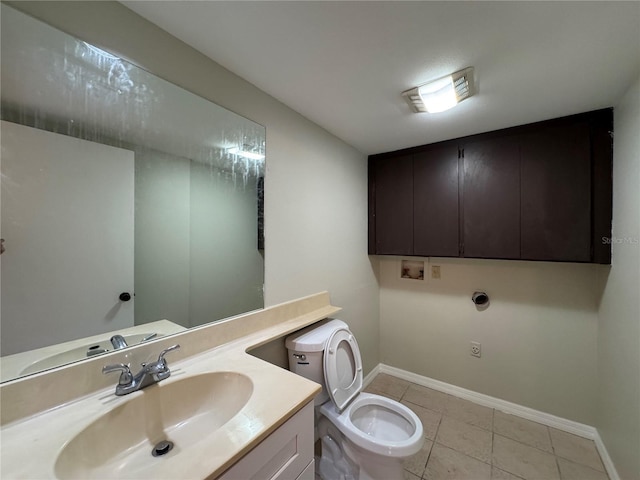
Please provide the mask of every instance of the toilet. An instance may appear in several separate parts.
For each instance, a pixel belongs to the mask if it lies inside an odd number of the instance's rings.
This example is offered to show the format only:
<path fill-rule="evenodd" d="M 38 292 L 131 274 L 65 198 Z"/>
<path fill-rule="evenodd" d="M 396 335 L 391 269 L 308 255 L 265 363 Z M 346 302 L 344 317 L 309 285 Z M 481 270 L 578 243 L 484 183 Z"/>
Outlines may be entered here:
<path fill-rule="evenodd" d="M 286 343 L 291 371 L 322 385 L 322 392 L 315 398 L 317 437 L 321 440 L 322 454 L 316 465 L 316 473 L 324 480 L 403 480 L 403 460 L 419 451 L 424 443 L 422 423 L 413 411 L 396 401 L 379 395 L 362 392 L 363 377 L 361 357 L 356 339 L 344 321 L 333 319 L 306 328 L 287 337 Z"/>

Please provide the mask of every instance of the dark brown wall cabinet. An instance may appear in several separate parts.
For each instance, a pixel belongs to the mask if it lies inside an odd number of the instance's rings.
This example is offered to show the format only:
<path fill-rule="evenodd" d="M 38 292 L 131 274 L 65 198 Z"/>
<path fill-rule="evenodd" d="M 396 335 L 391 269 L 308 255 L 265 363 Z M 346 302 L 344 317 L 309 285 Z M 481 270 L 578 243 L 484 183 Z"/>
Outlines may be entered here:
<path fill-rule="evenodd" d="M 512 135 L 501 138 L 477 139 L 461 144 L 464 169 L 462 188 L 463 207 L 461 215 L 463 236 L 462 254 L 467 257 L 516 259 L 520 257 L 520 177 L 519 150 L 517 140 Z"/>
<path fill-rule="evenodd" d="M 606 109 L 573 116 L 369 157 L 369 254 L 378 254 L 610 263 L 610 246 L 601 238 L 611 236 L 612 110 Z"/>
<path fill-rule="evenodd" d="M 376 250 L 384 254 L 403 254 L 409 251 L 413 251 L 413 166 L 411 155 L 387 158 L 375 163 L 375 182 L 374 208 L 378 226 L 375 237 Z"/>
<path fill-rule="evenodd" d="M 521 258 L 533 260 L 551 260 L 585 262 L 591 261 L 591 172 L 589 130 L 587 123 L 580 123 L 575 125 L 552 127 L 522 136 L 520 143 L 521 175 Z"/>
<path fill-rule="evenodd" d="M 457 256 L 459 249 L 459 228 L 457 222 L 451 220 L 457 218 L 459 208 L 458 155 L 458 149 L 453 145 L 443 145 L 432 148 L 424 152 L 418 153 L 413 156 L 413 194 L 414 200 L 412 218 L 414 227 L 413 234 L 413 254 L 421 256 Z"/>

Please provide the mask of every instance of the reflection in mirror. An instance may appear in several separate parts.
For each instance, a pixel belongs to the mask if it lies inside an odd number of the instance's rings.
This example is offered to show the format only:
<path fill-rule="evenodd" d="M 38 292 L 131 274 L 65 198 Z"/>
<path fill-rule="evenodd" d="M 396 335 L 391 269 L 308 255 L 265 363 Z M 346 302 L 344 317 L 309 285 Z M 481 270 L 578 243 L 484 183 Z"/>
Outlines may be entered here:
<path fill-rule="evenodd" d="M 265 128 L 161 79 L 105 51 L 52 28 L 3 4 L 1 14 L 1 91 L 2 141 L 0 209 L 3 252 L 0 259 L 2 381 L 92 356 L 262 307 L 264 274 L 261 205 L 264 171 Z"/>

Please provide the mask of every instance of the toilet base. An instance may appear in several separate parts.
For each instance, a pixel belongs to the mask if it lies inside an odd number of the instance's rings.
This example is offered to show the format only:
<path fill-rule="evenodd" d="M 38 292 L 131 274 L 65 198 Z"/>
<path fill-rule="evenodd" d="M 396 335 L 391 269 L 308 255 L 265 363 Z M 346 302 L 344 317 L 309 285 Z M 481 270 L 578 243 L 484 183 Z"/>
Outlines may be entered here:
<path fill-rule="evenodd" d="M 316 464 L 316 472 L 322 480 L 403 480 L 403 459 L 374 454 L 359 447 L 350 441 L 325 417 L 321 417 L 318 424 L 318 431 L 322 446 L 322 454 L 320 459 Z"/>

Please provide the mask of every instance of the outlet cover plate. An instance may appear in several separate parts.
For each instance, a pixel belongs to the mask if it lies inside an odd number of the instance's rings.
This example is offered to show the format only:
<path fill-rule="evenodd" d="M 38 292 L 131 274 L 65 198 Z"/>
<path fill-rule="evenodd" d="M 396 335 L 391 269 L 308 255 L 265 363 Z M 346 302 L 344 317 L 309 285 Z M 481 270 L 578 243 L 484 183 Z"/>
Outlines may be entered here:
<path fill-rule="evenodd" d="M 481 356 L 481 343 L 472 341 L 470 344 L 470 354 L 473 356 L 480 358 Z"/>

